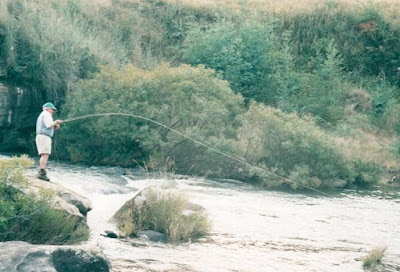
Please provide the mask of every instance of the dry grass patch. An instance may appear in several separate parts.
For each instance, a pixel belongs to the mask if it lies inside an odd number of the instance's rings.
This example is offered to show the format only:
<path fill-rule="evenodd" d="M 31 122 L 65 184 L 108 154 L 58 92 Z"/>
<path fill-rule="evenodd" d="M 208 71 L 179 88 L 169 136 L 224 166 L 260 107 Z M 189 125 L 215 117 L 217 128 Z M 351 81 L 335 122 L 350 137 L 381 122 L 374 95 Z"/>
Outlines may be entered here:
<path fill-rule="evenodd" d="M 122 236 L 135 236 L 139 231 L 146 230 L 153 230 L 167 235 L 170 240 L 175 242 L 180 241 L 189 241 L 206 235 L 209 231 L 211 226 L 207 215 L 201 207 L 196 205 L 190 204 L 186 197 L 182 194 L 178 192 L 169 190 L 163 190 L 160 188 L 146 188 L 143 193 L 143 197 L 141 194 L 124 204 L 118 212 L 114 216 Z M 146 200 L 137 200 L 142 197 Z"/>
<path fill-rule="evenodd" d="M 356 11 L 365 6 L 377 6 L 383 9 L 387 18 L 399 22 L 400 12 L 400 1 L 394 0 L 361 0 L 357 1 L 351 0 L 333 0 L 329 1 L 313 0 L 246 0 L 248 1 L 240 0 L 164 0 L 165 2 L 182 5 L 196 9 L 208 9 L 212 10 L 219 9 L 224 9 L 239 12 L 245 8 L 255 11 L 268 14 L 274 13 L 279 14 L 290 14 L 307 13 L 312 12 L 316 9 L 327 7 L 336 7 L 342 9 Z"/>
<path fill-rule="evenodd" d="M 381 264 L 382 259 L 387 248 L 386 246 L 381 246 L 383 247 L 377 247 L 368 252 L 368 254 L 362 259 L 363 261 L 363 267 L 366 268 L 372 268 L 372 269 Z"/>
<path fill-rule="evenodd" d="M 394 153 L 395 152 L 391 152 L 390 147 L 394 145 L 396 141 L 396 137 L 379 135 L 373 132 L 367 132 L 360 129 L 352 130 L 352 135 L 343 137 L 338 136 L 333 138 L 336 144 L 341 147 L 348 158 L 358 159 L 369 162 L 373 162 L 384 167 L 384 169 L 388 171 L 393 170 L 400 169 L 400 164 Z"/>

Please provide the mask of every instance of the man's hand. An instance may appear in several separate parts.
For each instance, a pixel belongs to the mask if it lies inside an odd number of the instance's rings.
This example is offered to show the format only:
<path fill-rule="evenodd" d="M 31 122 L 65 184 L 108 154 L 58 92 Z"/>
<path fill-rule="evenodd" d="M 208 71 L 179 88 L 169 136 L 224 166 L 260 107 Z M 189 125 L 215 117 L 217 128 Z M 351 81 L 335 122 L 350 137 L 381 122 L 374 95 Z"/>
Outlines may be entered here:
<path fill-rule="evenodd" d="M 60 128 L 60 124 L 64 123 L 63 122 L 62 120 L 58 119 L 54 121 L 53 125 L 55 130 L 61 129 Z"/>

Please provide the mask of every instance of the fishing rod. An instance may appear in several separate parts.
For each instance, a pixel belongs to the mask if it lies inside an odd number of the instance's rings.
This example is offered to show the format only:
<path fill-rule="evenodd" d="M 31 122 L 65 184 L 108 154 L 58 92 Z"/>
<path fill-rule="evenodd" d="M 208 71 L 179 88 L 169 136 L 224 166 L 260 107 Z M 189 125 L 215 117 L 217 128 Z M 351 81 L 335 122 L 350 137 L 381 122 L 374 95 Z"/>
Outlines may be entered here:
<path fill-rule="evenodd" d="M 134 114 L 122 113 L 99 113 L 97 114 L 89 114 L 81 116 L 69 118 L 63 121 L 63 123 L 67 123 L 75 121 L 94 117 L 109 116 L 126 116 L 144 120 L 155 124 L 159 126 L 167 129 L 197 144 L 207 148 L 217 153 L 249 167 L 255 168 L 263 172 L 276 178 L 284 181 L 288 183 L 292 183 L 300 186 L 307 189 L 321 194 L 327 196 L 331 197 L 331 195 L 327 193 L 321 191 L 314 188 L 294 181 L 284 177 L 278 175 L 272 172 L 258 166 L 253 165 L 243 160 L 218 150 L 213 147 L 199 141 L 178 131 L 159 122 L 149 118 Z"/>

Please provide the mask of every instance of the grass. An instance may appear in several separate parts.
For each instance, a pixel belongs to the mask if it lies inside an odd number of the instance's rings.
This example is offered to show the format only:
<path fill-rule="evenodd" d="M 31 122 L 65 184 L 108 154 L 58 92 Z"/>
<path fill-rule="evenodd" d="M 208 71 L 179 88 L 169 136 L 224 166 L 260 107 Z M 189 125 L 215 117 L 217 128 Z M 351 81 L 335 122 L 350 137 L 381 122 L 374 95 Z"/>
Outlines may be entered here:
<path fill-rule="evenodd" d="M 55 1 L 51 0 L 35 1 L 5 0 L 0 2 L 0 30 L 7 38 L 7 43 L 2 49 L 7 61 L 3 63 L 5 70 L 14 71 L 7 74 L 9 80 L 22 86 L 29 85 L 34 86 L 33 90 L 38 89 L 44 90 L 48 99 L 57 102 L 63 99 L 65 93 L 74 89 L 76 81 L 80 78 L 85 77 L 91 72 L 95 72 L 99 63 L 110 63 L 116 65 L 127 62 L 129 51 L 116 37 L 118 33 L 113 29 L 117 27 L 105 15 L 107 7 L 82 0 L 65 0 Z"/>
<path fill-rule="evenodd" d="M 357 1 L 351 0 L 328 0 L 324 1 L 318 0 L 300 0 L 296 1 L 292 0 L 163 0 L 169 3 L 178 4 L 197 9 L 208 9 L 212 10 L 219 9 L 228 9 L 235 12 L 239 12 L 245 8 L 251 10 L 255 10 L 263 13 L 290 14 L 294 14 L 311 12 L 316 9 L 328 6 L 338 7 L 344 9 L 357 10 L 362 7 L 370 5 L 378 6 L 384 8 L 387 17 L 397 21 L 400 14 L 400 1 L 394 0 L 361 0 Z"/>
<path fill-rule="evenodd" d="M 381 129 L 375 126 L 371 122 L 371 118 L 372 104 L 367 97 L 365 92 L 357 94 L 362 98 L 352 101 L 347 101 L 348 105 L 346 109 L 345 118 L 333 131 L 331 131 L 333 142 L 342 149 L 347 158 L 362 160 L 366 162 L 374 163 L 381 166 L 383 171 L 381 181 L 389 181 L 392 175 L 391 172 L 397 172 L 400 168 L 400 162 L 398 158 L 398 152 L 394 150 L 398 140 L 398 136 L 393 132 L 393 128 L 387 128 Z M 358 110 L 354 110 L 354 105 L 358 105 Z"/>
<path fill-rule="evenodd" d="M 377 247 L 368 252 L 368 254 L 362 259 L 363 261 L 363 267 L 368 269 L 371 268 L 373 268 L 372 269 L 381 264 L 382 259 L 387 248 L 386 246 L 381 246 L 383 247 Z"/>
<path fill-rule="evenodd" d="M 7 241 L 24 241 L 35 244 L 76 244 L 88 239 L 89 235 L 89 229 L 85 221 L 80 218 L 74 217 L 61 210 L 56 210 L 52 208 L 51 195 L 42 192 L 38 195 L 33 193 L 29 193 L 21 189 L 28 186 L 23 174 L 23 170 L 33 166 L 33 161 L 26 156 L 23 156 L 10 159 L 0 159 L 0 242 Z"/>
<path fill-rule="evenodd" d="M 390 151 L 390 146 L 393 146 L 397 137 L 380 135 L 378 133 L 370 132 L 359 129 L 351 129 L 351 135 L 339 137 L 339 136 L 334 137 L 334 141 L 337 145 L 342 147 L 346 156 L 345 157 L 362 159 L 369 162 L 374 162 L 378 163 L 388 170 L 394 170 L 400 168 L 399 162 L 394 153 Z"/>
<path fill-rule="evenodd" d="M 155 188 L 151 188 L 144 191 L 145 201 L 138 205 L 134 199 L 128 202 L 118 211 L 114 217 L 117 222 L 117 226 L 124 236 L 135 236 L 140 230 L 151 230 L 166 234 L 172 242 L 183 241 L 189 241 L 203 236 L 207 234 L 210 228 L 210 222 L 207 216 L 201 208 L 191 208 L 189 203 L 185 196 L 180 193 L 173 191 L 167 191 Z"/>
<path fill-rule="evenodd" d="M 338 47 L 347 58 L 350 69 L 364 71 L 360 67 L 377 67 L 388 73 L 393 70 L 387 62 L 397 66 L 397 32 L 383 22 L 376 35 L 371 38 L 368 31 L 359 33 L 359 39 L 352 40 L 352 30 L 380 17 L 371 11 L 365 15 L 360 7 L 374 5 L 387 16 L 395 20 L 399 17 L 400 1 L 394 0 L 260 0 L 102 0 L 47 0 L 37 1 L 15 0 L 0 0 L 0 77 L 4 73 L 4 79 L 16 86 L 27 87 L 32 86 L 36 96 L 51 100 L 62 106 L 66 93 L 74 93 L 77 79 L 88 78 L 91 72 L 96 72 L 99 64 L 110 63 L 114 66 L 131 62 L 141 68 L 150 69 L 159 61 L 179 62 L 182 51 L 181 44 L 191 25 L 213 23 L 218 18 L 230 18 L 237 24 L 241 18 L 253 13 L 261 13 L 257 20 L 264 20 L 272 14 L 283 14 L 282 25 L 275 28 L 293 32 L 293 63 L 309 64 L 311 72 L 321 60 L 314 55 L 319 53 L 319 47 L 326 48 L 325 36 L 329 32 L 339 40 Z M 396 142 L 395 135 L 382 137 L 381 132 L 385 133 L 400 125 L 397 117 L 400 112 L 400 106 L 396 104 L 374 123 L 368 118 L 373 112 L 372 101 L 379 99 L 386 103 L 379 93 L 389 93 L 391 88 L 385 87 L 376 91 L 374 96 L 361 88 L 349 91 L 349 96 L 355 101 L 348 110 L 346 119 L 336 140 L 343 148 L 349 158 L 360 158 L 369 162 L 375 162 L 387 169 L 400 169 L 398 159 L 390 148 Z M 325 81 L 314 83 L 311 76 L 304 84 L 304 101 L 293 105 L 294 110 L 307 108 L 308 104 L 313 105 L 311 113 L 317 113 L 335 122 L 342 117 L 341 104 L 326 111 L 322 99 L 307 100 L 307 91 L 322 91 Z M 307 65 L 294 69 L 293 84 L 302 87 L 302 79 L 308 72 L 301 72 Z M 376 42 L 380 44 L 369 54 L 367 49 L 358 45 L 364 43 Z M 114 160 L 119 161 L 120 152 L 113 150 L 109 160 L 105 159 L 104 164 Z M 282 52 L 276 48 L 276 62 L 280 61 Z M 290 16 L 297 13 L 306 14 L 290 21 Z M 115 85 L 104 89 L 101 93 L 110 93 Z M 82 149 L 78 147 L 76 158 L 80 159 Z M 342 101 L 341 91 L 335 99 Z M 385 123 L 380 128 L 373 128 L 380 123 Z M 139 144 L 132 143 L 133 147 L 139 149 Z M 361 112 L 353 107 L 361 105 Z M 392 75 L 392 80 L 397 80 L 397 75 Z M 309 16 L 316 8 L 315 16 Z M 247 61 L 243 61 L 243 67 L 247 67 Z M 236 53 L 231 58 L 236 62 Z M 281 76 L 282 81 L 287 81 L 285 76 Z M 366 68 L 365 73 L 373 73 Z M 286 30 L 284 23 L 288 19 Z M 322 42 L 314 47 L 317 41 Z M 365 59 L 363 53 L 368 53 Z"/>
<path fill-rule="evenodd" d="M 89 239 L 90 231 L 86 223 L 77 218 L 69 215 L 63 211 L 53 209 L 49 207 L 44 207 L 44 209 L 37 214 L 25 221 L 24 220 L 18 221 L 10 228 L 11 234 L 7 238 L 7 240 L 20 240 L 35 244 L 67 245 L 78 244 Z"/>

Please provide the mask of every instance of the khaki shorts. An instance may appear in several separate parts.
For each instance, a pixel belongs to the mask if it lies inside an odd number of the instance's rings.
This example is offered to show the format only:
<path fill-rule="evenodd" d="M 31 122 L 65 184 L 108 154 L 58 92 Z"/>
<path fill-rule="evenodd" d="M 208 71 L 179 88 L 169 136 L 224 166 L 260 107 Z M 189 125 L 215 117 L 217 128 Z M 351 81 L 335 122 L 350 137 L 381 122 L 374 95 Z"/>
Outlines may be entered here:
<path fill-rule="evenodd" d="M 36 139 L 36 144 L 39 155 L 44 154 L 51 154 L 51 147 L 52 141 L 51 137 L 45 135 L 39 134 L 37 134 Z"/>

